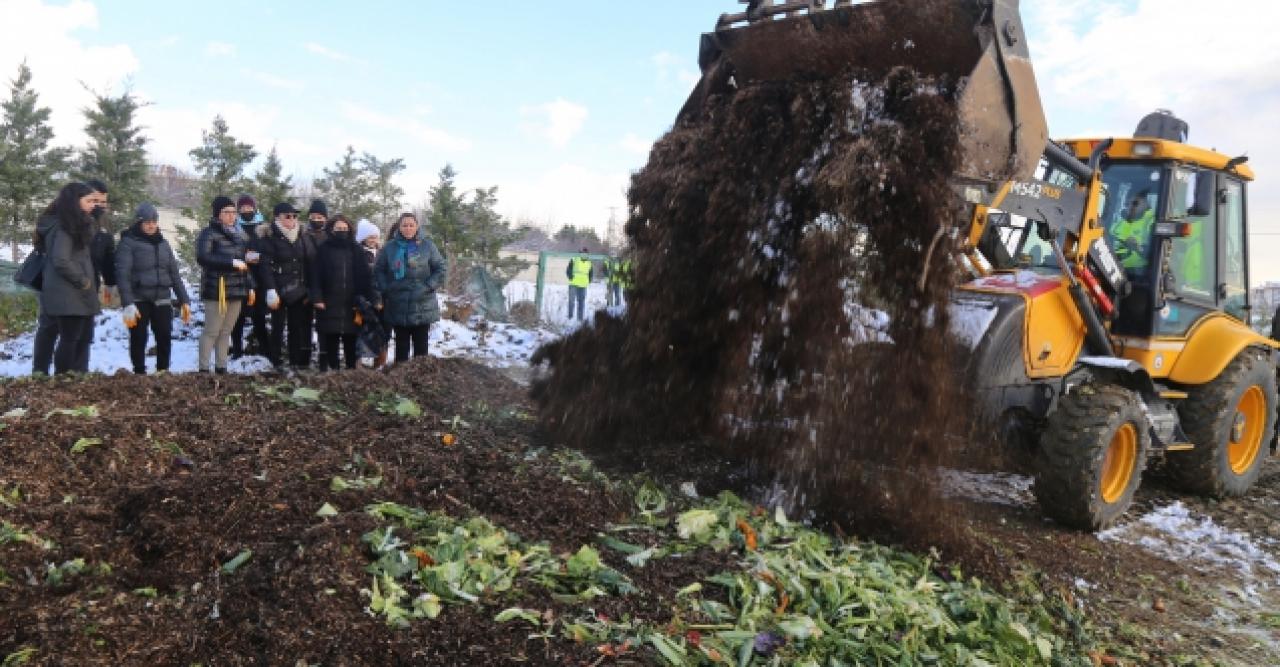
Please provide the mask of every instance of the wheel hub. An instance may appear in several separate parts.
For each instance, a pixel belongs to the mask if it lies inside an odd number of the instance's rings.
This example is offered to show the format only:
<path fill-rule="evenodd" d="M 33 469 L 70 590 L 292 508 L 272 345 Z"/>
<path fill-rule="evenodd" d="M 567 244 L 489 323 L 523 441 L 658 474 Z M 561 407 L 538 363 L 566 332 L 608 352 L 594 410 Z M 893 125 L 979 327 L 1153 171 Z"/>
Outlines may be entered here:
<path fill-rule="evenodd" d="M 1233 443 L 1239 443 L 1244 437 L 1245 429 L 1247 422 L 1247 416 L 1242 412 L 1237 412 L 1232 426 L 1231 439 Z"/>

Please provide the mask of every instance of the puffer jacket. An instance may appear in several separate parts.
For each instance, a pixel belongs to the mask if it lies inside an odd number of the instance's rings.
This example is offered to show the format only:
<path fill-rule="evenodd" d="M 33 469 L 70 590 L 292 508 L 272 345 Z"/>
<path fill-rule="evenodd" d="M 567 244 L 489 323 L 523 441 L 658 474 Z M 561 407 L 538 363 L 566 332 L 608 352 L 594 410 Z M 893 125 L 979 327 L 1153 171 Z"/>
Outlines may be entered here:
<path fill-rule="evenodd" d="M 245 254 L 248 248 L 248 239 L 237 228 L 227 228 L 215 220 L 200 233 L 197 239 L 197 263 L 203 268 L 200 295 L 201 300 L 215 301 L 219 299 L 219 281 L 225 281 L 225 297 L 230 300 L 247 298 L 248 292 L 254 288 L 254 281 L 250 271 L 240 272 L 233 267 L 233 260 L 245 261 Z"/>
<path fill-rule="evenodd" d="M 189 304 L 189 298 L 179 272 L 178 262 L 170 244 L 160 232 L 149 236 L 143 233 L 136 224 L 121 234 L 120 241 L 115 250 L 115 275 L 117 279 L 122 306 L 128 306 L 136 302 L 156 302 L 172 300 L 175 294 L 179 304 Z"/>
<path fill-rule="evenodd" d="M 392 326 L 413 327 L 432 323 L 441 319 L 437 291 L 445 283 L 446 273 L 445 260 L 434 243 L 427 238 L 425 230 L 420 228 L 414 240 L 410 243 L 397 232 L 380 252 L 374 266 L 374 289 L 383 304 L 386 323 Z"/>
<path fill-rule="evenodd" d="M 325 303 L 325 310 L 317 310 L 317 329 L 320 333 L 333 334 L 356 334 L 360 329 L 353 323 L 357 297 L 363 297 L 372 302 L 377 301 L 372 288 L 371 273 L 362 249 L 349 240 L 344 241 L 331 237 L 317 248 L 315 260 L 311 266 L 310 297 L 313 303 Z"/>
<path fill-rule="evenodd" d="M 96 286 L 94 266 L 89 245 L 76 249 L 71 237 L 63 231 L 58 219 L 53 216 L 45 216 L 38 221 L 37 229 L 43 239 L 43 246 L 47 254 L 39 303 L 45 314 L 53 317 L 68 316 L 94 316 L 101 310 Z"/>
<path fill-rule="evenodd" d="M 256 241 L 255 246 L 262 256 L 256 268 L 258 284 L 263 291 L 274 289 L 283 303 L 287 305 L 296 304 L 308 296 L 309 265 L 313 262 L 315 251 L 310 238 L 304 233 L 299 234 L 297 241 L 292 242 L 273 224 L 264 223 L 255 228 Z"/>
<path fill-rule="evenodd" d="M 98 229 L 93 236 L 90 246 L 90 252 L 95 270 L 94 274 L 95 288 L 99 287 L 103 284 L 113 287 L 117 285 L 117 277 L 115 269 L 115 253 L 117 249 L 112 234 L 102 229 Z"/>

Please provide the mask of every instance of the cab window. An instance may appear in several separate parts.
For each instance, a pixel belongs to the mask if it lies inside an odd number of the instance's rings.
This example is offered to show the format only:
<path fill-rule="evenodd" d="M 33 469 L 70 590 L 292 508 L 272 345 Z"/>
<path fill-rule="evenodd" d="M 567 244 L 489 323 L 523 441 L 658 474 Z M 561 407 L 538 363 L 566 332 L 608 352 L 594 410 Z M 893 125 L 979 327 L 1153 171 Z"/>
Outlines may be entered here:
<path fill-rule="evenodd" d="M 1242 182 L 1227 179 L 1222 207 L 1223 217 L 1222 221 L 1224 246 L 1222 255 L 1223 281 L 1225 296 L 1224 310 L 1231 315 L 1247 323 L 1247 296 L 1248 292 L 1246 266 L 1246 242 L 1244 200 L 1244 188 Z"/>
<path fill-rule="evenodd" d="M 1152 228 L 1160 208 L 1160 197 L 1163 190 L 1163 172 L 1158 166 L 1138 164 L 1113 164 L 1107 168 L 1104 174 L 1105 192 L 1101 203 L 1102 218 L 1107 240 L 1126 272 L 1133 276 L 1144 276 L 1154 257 L 1152 242 Z"/>

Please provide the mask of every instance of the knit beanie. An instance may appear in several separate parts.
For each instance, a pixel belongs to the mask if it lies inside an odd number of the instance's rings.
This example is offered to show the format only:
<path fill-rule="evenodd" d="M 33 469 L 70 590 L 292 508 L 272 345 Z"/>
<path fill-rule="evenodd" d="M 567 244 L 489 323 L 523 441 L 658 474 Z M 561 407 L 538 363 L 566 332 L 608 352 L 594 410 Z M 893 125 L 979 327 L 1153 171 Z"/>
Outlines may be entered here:
<path fill-rule="evenodd" d="M 148 202 L 143 202 L 137 207 L 134 218 L 136 222 L 154 221 L 158 221 L 158 212 L 155 206 Z"/>
<path fill-rule="evenodd" d="M 240 196 L 236 203 L 237 210 L 247 205 L 251 206 L 256 209 L 257 207 L 256 200 L 251 195 L 245 194 Z"/>
<path fill-rule="evenodd" d="M 328 217 L 328 211 L 325 202 L 320 199 L 313 199 L 313 200 L 308 211 L 308 215 L 319 213 Z"/>
<path fill-rule="evenodd" d="M 226 196 L 220 195 L 215 197 L 211 205 L 213 217 L 216 219 L 223 208 L 235 206 L 233 200 Z"/>
<path fill-rule="evenodd" d="M 370 237 L 380 237 L 380 231 L 377 226 L 367 219 L 361 219 L 358 223 L 355 238 L 356 243 L 361 244 Z"/>

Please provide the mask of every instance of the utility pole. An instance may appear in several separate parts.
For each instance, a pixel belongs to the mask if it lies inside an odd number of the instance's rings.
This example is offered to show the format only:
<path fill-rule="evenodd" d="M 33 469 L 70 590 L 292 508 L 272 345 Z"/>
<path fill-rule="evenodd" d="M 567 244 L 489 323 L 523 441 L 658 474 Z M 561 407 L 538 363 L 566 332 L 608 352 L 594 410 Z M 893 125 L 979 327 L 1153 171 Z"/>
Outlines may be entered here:
<path fill-rule="evenodd" d="M 607 225 L 607 231 L 605 239 L 606 246 L 611 250 L 616 250 L 617 243 L 616 230 L 616 214 L 617 206 L 609 206 L 610 215 Z"/>

